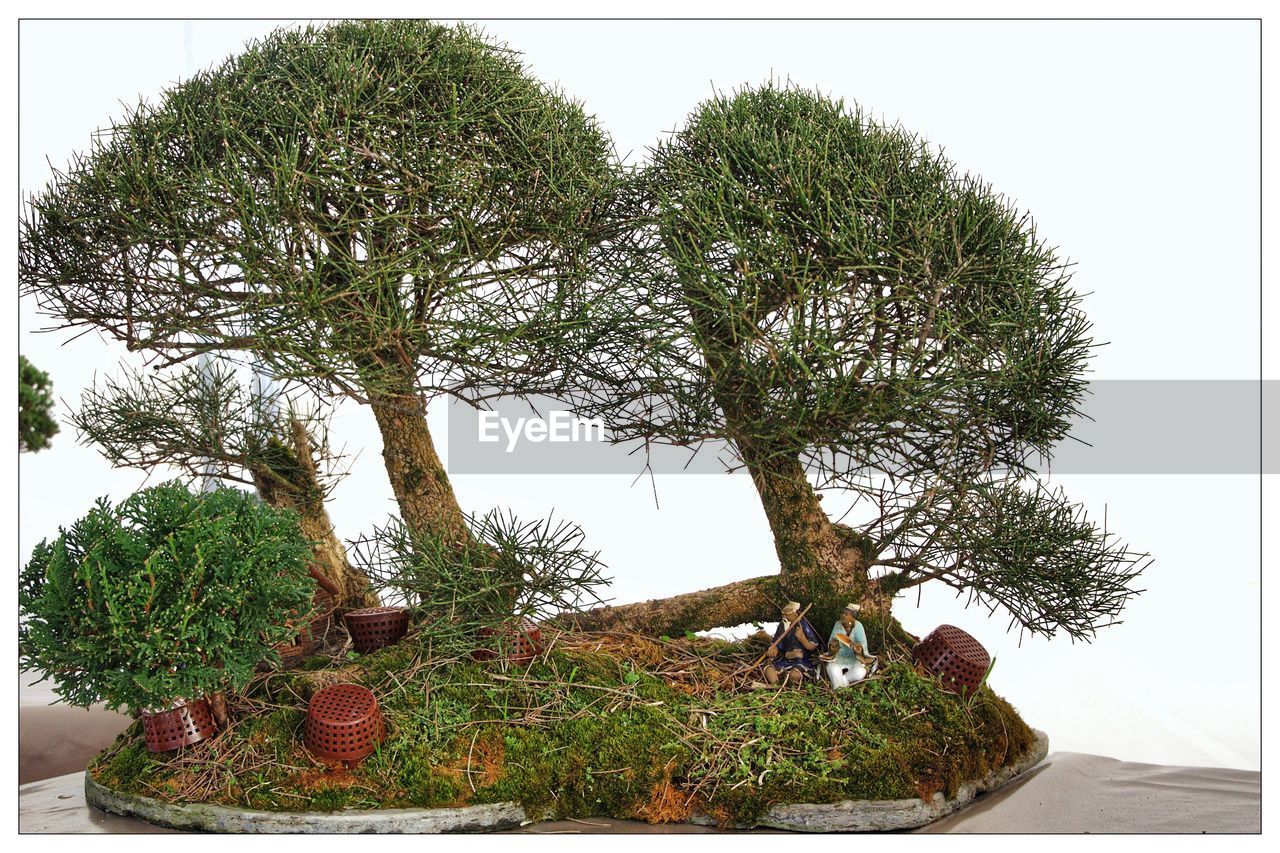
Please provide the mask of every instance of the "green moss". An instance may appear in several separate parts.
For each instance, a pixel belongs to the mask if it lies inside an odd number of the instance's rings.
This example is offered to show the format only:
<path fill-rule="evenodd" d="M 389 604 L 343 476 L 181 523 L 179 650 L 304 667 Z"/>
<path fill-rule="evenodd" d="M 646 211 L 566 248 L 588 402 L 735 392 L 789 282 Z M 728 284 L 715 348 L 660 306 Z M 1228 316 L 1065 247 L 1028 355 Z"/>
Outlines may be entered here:
<path fill-rule="evenodd" d="M 363 670 L 362 681 L 367 684 L 380 682 L 387 679 L 389 675 L 402 673 L 409 669 L 419 650 L 411 643 L 406 642 L 382 648 L 368 654 L 357 655 L 355 659 Z"/>
<path fill-rule="evenodd" d="M 408 492 L 416 492 L 423 481 L 425 475 L 423 470 L 419 467 L 410 463 L 403 470 L 402 481 L 403 488 Z"/>
<path fill-rule="evenodd" d="M 131 789 L 142 780 L 152 779 L 164 769 L 164 764 L 156 760 L 156 756 L 147 750 L 142 736 L 141 723 L 136 720 L 109 748 L 94 759 L 88 769 L 94 779 L 106 785 Z"/>
<path fill-rule="evenodd" d="M 638 817 L 649 802 L 654 786 L 670 775 L 670 769 L 683 767 L 689 760 L 689 751 L 680 740 L 680 731 L 672 722 L 670 711 L 659 706 L 641 705 L 611 713 L 587 714 L 544 727 L 510 728 L 503 736 L 503 777 L 476 792 L 476 802 L 520 801 L 530 813 L 561 818 L 583 816 Z"/>
<path fill-rule="evenodd" d="M 377 752 L 354 769 L 326 768 L 311 760 L 300 742 L 309 683 L 323 673 L 281 673 L 259 680 L 257 689 L 278 708 L 242 722 L 220 740 L 219 754 L 189 752 L 208 761 L 207 773 L 250 750 L 254 772 L 219 784 L 209 801 L 280 810 L 461 805 L 516 800 L 532 815 L 680 820 L 695 806 L 728 822 L 749 823 L 774 803 L 903 798 L 955 792 L 959 785 L 1026 753 L 1034 738 L 1012 707 L 985 687 L 968 701 L 951 694 L 901 660 L 885 664 L 876 678 L 839 693 L 812 685 L 798 690 L 717 691 L 705 685 L 694 693 L 662 677 L 657 666 L 687 643 L 691 657 L 751 656 L 758 639 L 734 643 L 701 638 L 665 644 L 645 640 L 608 648 L 560 643 L 527 667 L 457 661 L 431 668 L 421 666 L 418 651 L 406 643 L 335 665 L 376 692 L 388 732 Z M 95 764 L 97 777 L 113 787 L 163 797 L 167 788 L 155 785 L 173 766 L 146 753 L 137 725 Z M 904 633 L 893 621 L 868 627 L 869 640 L 898 648 Z M 188 760 L 184 772 L 207 772 Z"/>

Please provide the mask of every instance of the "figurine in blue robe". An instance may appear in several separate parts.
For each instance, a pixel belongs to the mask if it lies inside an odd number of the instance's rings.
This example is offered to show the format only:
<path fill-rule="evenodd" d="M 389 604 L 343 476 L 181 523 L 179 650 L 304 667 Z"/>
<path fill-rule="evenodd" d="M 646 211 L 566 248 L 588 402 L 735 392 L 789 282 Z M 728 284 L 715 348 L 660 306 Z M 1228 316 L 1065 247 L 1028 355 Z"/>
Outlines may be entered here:
<path fill-rule="evenodd" d="M 782 618 L 767 653 L 770 662 L 764 666 L 765 680 L 771 685 L 799 685 L 807 677 L 816 677 L 815 661 L 821 638 L 807 620 L 800 618 L 800 605 L 796 602 L 788 602 L 782 611 Z M 800 623 L 794 630 L 790 630 L 798 618 Z"/>

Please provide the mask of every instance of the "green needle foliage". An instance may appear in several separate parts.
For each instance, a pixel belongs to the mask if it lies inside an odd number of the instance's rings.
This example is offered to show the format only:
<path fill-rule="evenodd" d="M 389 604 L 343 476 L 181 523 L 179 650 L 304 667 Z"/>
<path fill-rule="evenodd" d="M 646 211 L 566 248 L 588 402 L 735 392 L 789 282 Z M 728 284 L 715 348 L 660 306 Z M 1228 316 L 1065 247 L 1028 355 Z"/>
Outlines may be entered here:
<path fill-rule="evenodd" d="M 270 645 L 290 639 L 282 613 L 307 611 L 314 586 L 307 569 L 312 545 L 300 534 L 294 514 L 273 509 L 249 494 L 229 487 L 195 495 L 177 481 L 137 492 L 113 509 L 105 497 L 54 541 L 41 541 L 19 578 L 21 666 L 42 671 L 53 679 L 62 701 L 82 708 L 103 701 L 111 708 L 162 709 L 179 699 L 193 699 L 224 689 L 239 690 L 248 682 L 258 662 L 271 656 Z"/>
<path fill-rule="evenodd" d="M 48 448 L 51 438 L 60 430 L 53 416 L 52 384 L 47 374 L 35 367 L 24 356 L 19 355 L 19 402 L 18 425 L 20 452 L 33 452 Z"/>
<path fill-rule="evenodd" d="M 165 93 L 159 103 L 135 107 L 30 201 L 21 231 L 23 288 L 67 324 L 102 327 L 132 348 L 157 350 L 174 359 L 222 349 L 253 350 L 280 376 L 363 394 L 386 384 L 403 391 L 403 372 L 435 389 L 462 393 L 469 380 L 524 382 L 556 368 L 561 346 L 550 332 L 573 319 L 571 280 L 584 274 L 585 253 L 609 203 L 615 178 L 610 141 L 581 108 L 524 74 L 515 54 L 468 29 L 415 21 L 367 21 L 276 32 L 213 70 L 202 72 Z"/>
<path fill-rule="evenodd" d="M 331 452 L 328 440 L 328 422 L 317 406 L 286 390 L 268 396 L 246 387 L 231 367 L 220 359 L 205 366 L 185 365 L 173 370 L 149 374 L 127 371 L 120 377 L 104 377 L 82 392 L 80 406 L 71 419 L 84 443 L 95 445 L 114 466 L 148 470 L 160 465 L 176 465 L 195 478 L 209 475 L 255 487 L 264 480 L 313 489 L 316 501 L 327 497 L 344 471 L 336 469 L 342 455 Z M 307 483 L 291 450 L 292 423 L 301 422 L 319 458 L 317 482 Z"/>
<path fill-rule="evenodd" d="M 481 517 L 466 517 L 475 544 L 462 552 L 438 534 L 414 534 L 397 518 L 355 543 L 353 557 L 388 601 L 412 607 L 418 620 L 420 641 L 439 653 L 474 648 L 480 629 L 495 629 L 526 619 L 544 620 L 564 613 L 573 613 L 602 602 L 598 591 L 610 584 L 597 552 L 586 550 L 584 532 L 575 523 L 549 518 L 523 522 L 507 511 L 492 510 Z"/>
<path fill-rule="evenodd" d="M 735 463 L 751 470 L 774 531 L 784 578 L 827 570 L 850 595 L 891 594 L 931 579 L 942 580 L 989 606 L 1004 606 L 1023 629 L 1083 637 L 1112 622 L 1129 596 L 1143 556 L 1128 551 L 1061 496 L 1032 482 L 1033 465 L 1064 439 L 1086 391 L 1083 376 L 1093 343 L 1065 262 L 1038 235 L 1032 220 L 978 177 L 962 173 L 921 138 L 814 92 L 772 84 L 703 102 L 682 129 L 657 146 L 633 185 L 635 231 L 613 271 L 658 330 L 618 361 L 599 397 L 616 436 L 692 446 L 711 439 L 729 441 Z M 810 482 L 851 492 L 868 522 L 858 531 L 837 530 L 821 510 Z"/>
<path fill-rule="evenodd" d="M 421 395 L 447 394 L 465 398 L 552 391 L 566 384 L 565 366 L 581 361 L 589 334 L 584 288 L 591 255 L 615 226 L 612 211 L 620 175 L 608 137 L 580 106 L 526 74 L 515 53 L 466 27 L 396 19 L 277 31 L 235 57 L 168 90 L 156 104 L 141 104 L 101 135 L 25 207 L 20 239 L 21 287 L 67 327 L 91 326 L 171 364 L 204 352 L 249 351 L 277 377 L 371 403 L 383 431 L 390 477 L 405 520 L 420 528 L 461 529 L 460 511 L 425 431 Z"/>

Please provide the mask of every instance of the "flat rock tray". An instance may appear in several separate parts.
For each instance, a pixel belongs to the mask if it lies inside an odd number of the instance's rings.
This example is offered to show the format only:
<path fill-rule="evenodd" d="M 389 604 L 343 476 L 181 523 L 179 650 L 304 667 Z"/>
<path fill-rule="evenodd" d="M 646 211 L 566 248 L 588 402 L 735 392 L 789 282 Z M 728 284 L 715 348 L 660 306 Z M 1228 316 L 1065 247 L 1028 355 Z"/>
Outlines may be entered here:
<path fill-rule="evenodd" d="M 85 794 L 88 804 L 109 813 L 136 817 L 152 823 L 177 829 L 219 832 L 264 833 L 448 833 L 500 831 L 532 822 L 520 805 L 513 802 L 440 809 L 347 810 L 335 812 L 272 812 L 209 804 L 174 804 L 147 797 L 113 791 L 85 775 Z M 773 806 L 751 826 L 739 825 L 727 828 L 746 829 L 758 827 L 807 832 L 845 832 L 902 830 L 922 826 L 963 809 L 980 794 L 1000 789 L 1041 762 L 1048 753 L 1048 736 L 1035 729 L 1036 742 L 1020 760 L 992 771 L 981 779 L 966 783 L 950 799 L 937 792 L 929 802 L 918 798 L 895 800 L 851 800 L 825 804 L 792 804 Z M 705 826 L 718 825 L 711 816 L 695 814 L 689 822 Z"/>

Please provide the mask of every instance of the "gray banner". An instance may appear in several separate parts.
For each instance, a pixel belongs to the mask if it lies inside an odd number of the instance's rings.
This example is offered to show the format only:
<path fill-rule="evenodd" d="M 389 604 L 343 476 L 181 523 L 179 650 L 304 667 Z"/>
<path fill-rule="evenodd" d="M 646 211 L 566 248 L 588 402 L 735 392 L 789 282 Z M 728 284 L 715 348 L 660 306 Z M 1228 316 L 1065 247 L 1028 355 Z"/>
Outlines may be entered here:
<path fill-rule="evenodd" d="M 1057 446 L 1052 461 L 1041 464 L 1042 471 L 1063 474 L 1239 474 L 1280 473 L 1280 450 L 1277 446 L 1275 425 L 1280 417 L 1280 382 L 1240 380 L 1114 380 L 1091 382 L 1083 408 L 1085 414 L 1072 425 L 1071 438 Z M 723 474 L 734 459 L 725 444 L 706 443 L 697 453 L 660 444 L 651 445 L 647 457 L 642 442 L 610 443 L 607 429 L 575 416 L 565 404 L 543 399 L 530 401 L 496 400 L 488 413 L 452 400 L 448 414 L 447 467 L 450 474 L 582 474 L 637 475 L 649 468 L 655 474 Z"/>

